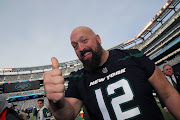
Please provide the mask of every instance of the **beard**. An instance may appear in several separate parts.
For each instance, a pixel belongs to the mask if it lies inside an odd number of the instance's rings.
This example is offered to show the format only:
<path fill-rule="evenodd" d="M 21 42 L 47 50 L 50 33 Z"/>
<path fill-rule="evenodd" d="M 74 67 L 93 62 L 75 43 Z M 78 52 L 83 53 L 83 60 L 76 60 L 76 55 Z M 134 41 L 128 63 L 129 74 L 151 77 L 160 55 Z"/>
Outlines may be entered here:
<path fill-rule="evenodd" d="M 94 69 L 98 68 L 101 62 L 102 50 L 102 48 L 99 42 L 97 40 L 97 50 L 96 48 L 93 52 L 92 48 L 88 48 L 83 50 L 82 52 L 81 50 L 81 56 L 80 60 L 83 64 L 85 70 L 90 71 L 94 70 Z M 91 52 L 92 54 L 92 55 L 91 59 L 87 59 L 87 60 L 82 59 L 82 55 L 83 57 L 86 52 Z"/>

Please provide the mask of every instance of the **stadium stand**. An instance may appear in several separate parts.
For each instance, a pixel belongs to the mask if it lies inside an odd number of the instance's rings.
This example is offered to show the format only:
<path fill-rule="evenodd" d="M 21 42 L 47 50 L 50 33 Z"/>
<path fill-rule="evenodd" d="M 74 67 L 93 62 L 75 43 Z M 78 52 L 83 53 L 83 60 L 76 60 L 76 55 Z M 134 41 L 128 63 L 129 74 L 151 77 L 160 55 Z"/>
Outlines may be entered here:
<path fill-rule="evenodd" d="M 169 63 L 175 68 L 179 68 L 180 64 L 180 54 L 179 56 L 180 50 L 180 11 L 179 6 L 180 0 L 168 0 L 165 4 L 160 10 L 153 18 L 137 36 L 122 43 L 110 49 L 138 49 L 145 53 L 148 57 L 154 61 L 162 70 L 162 65 Z M 42 66 L 31 67 L 15 68 L 4 68 L 0 69 L 0 90 L 1 94 L 5 94 L 9 102 L 13 102 L 19 106 L 15 109 L 22 110 L 36 106 L 37 106 L 37 100 L 42 96 L 45 100 L 45 105 L 49 106 L 48 105 L 48 101 L 44 95 L 44 91 L 43 82 L 44 72 L 52 69 L 52 65 L 46 65 Z M 9 93 L 3 93 L 4 84 L 21 83 L 21 82 L 28 83 L 32 82 L 37 80 L 41 81 L 40 82 L 40 88 L 26 91 L 13 92 Z M 62 75 L 66 78 L 69 76 L 70 72 L 75 71 L 82 68 L 82 63 L 78 60 L 67 61 L 69 62 L 59 63 L 59 67 L 62 71 Z M 68 81 L 65 82 L 66 89 L 68 85 Z"/>

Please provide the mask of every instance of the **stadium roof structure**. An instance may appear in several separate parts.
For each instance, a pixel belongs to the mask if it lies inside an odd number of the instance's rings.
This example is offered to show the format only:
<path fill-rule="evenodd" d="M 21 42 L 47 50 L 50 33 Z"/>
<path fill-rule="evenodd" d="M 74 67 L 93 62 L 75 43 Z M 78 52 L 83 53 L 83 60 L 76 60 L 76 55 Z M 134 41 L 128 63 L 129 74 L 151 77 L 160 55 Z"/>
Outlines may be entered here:
<path fill-rule="evenodd" d="M 43 65 L 45 66 L 41 66 L 29 67 L 15 68 L 4 68 L 0 69 L 0 72 L 18 72 L 29 71 L 33 72 L 31 71 L 39 71 L 37 72 L 41 71 L 45 71 L 52 68 L 52 65 Z M 61 63 L 59 63 L 59 67 L 60 69 L 67 68 L 72 67 L 70 66 L 75 66 L 81 64 L 80 60 L 72 60 L 72 61 Z"/>
<path fill-rule="evenodd" d="M 146 38 L 150 35 L 152 34 L 153 29 L 155 29 L 156 25 L 157 27 L 159 23 L 163 24 L 163 18 L 164 20 L 166 16 L 167 17 L 169 13 L 173 10 L 176 12 L 178 8 L 176 8 L 180 2 L 179 0 L 168 0 L 165 4 L 160 10 L 149 22 L 137 36 L 126 41 L 110 49 L 120 48 L 123 49 L 128 48 L 137 44 L 141 42 L 144 42 L 145 38 Z"/>

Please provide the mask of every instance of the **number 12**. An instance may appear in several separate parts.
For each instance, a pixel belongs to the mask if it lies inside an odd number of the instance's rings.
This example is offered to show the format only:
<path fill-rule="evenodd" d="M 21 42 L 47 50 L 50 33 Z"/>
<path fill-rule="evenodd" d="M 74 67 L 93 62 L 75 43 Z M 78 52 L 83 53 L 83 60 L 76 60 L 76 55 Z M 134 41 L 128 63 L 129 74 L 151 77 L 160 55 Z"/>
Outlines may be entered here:
<path fill-rule="evenodd" d="M 134 107 L 124 111 L 122 111 L 121 106 L 123 104 L 132 100 L 133 100 L 134 95 L 130 86 L 127 80 L 126 79 L 122 79 L 114 83 L 108 85 L 106 89 L 107 91 L 108 96 L 114 94 L 115 94 L 115 90 L 122 87 L 122 88 L 124 92 L 124 94 L 122 95 L 120 95 L 116 97 L 112 98 L 111 103 L 112 106 L 117 119 L 120 120 L 122 120 L 134 117 L 140 114 L 140 111 L 138 107 Z M 101 89 L 99 88 L 100 89 L 96 89 L 95 92 L 98 104 L 104 119 L 108 119 L 109 120 L 110 118 L 110 116 L 108 112 L 107 108 L 105 104 L 105 101 L 104 101 Z"/>

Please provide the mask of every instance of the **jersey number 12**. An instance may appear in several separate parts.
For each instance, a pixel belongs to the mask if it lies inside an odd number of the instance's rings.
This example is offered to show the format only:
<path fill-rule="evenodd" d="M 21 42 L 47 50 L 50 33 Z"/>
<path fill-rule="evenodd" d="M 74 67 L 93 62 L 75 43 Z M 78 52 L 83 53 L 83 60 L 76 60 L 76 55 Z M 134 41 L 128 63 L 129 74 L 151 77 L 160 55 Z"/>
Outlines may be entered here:
<path fill-rule="evenodd" d="M 140 111 L 138 107 L 136 106 L 132 107 L 134 108 L 130 108 L 127 110 L 123 110 L 121 109 L 121 105 L 126 103 L 134 99 L 134 95 L 130 86 L 127 80 L 123 78 L 116 82 L 108 85 L 106 89 L 107 93 L 108 96 L 114 94 L 115 94 L 115 90 L 120 88 L 122 87 L 124 94 L 117 96 L 111 99 L 111 104 L 117 119 L 120 120 L 122 120 L 134 117 L 140 114 Z M 98 104 L 104 119 L 110 119 L 110 116 L 107 108 L 104 101 L 101 89 L 99 88 L 100 89 L 96 89 L 95 92 Z"/>

